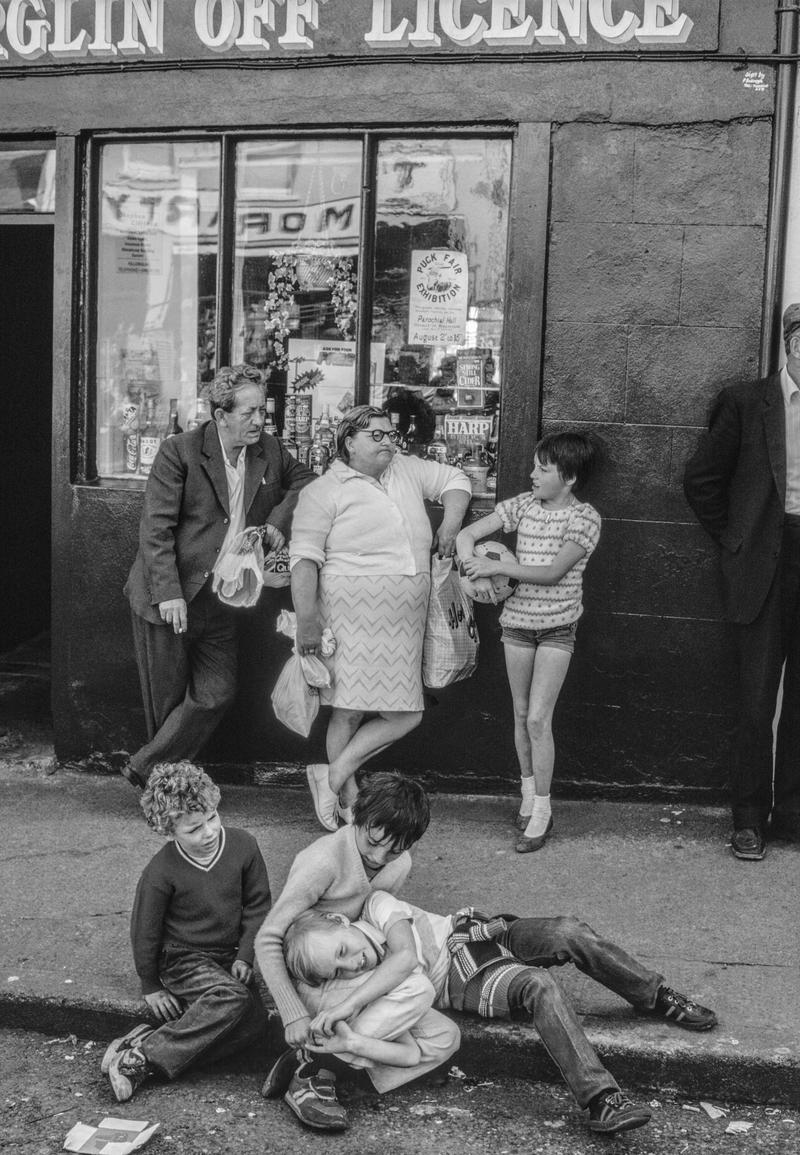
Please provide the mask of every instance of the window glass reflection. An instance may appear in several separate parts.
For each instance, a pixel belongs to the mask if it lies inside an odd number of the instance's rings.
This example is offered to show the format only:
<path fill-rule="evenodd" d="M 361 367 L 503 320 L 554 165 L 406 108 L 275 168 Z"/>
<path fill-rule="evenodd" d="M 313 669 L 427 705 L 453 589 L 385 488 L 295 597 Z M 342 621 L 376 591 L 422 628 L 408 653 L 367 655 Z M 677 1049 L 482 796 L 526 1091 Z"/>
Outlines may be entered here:
<path fill-rule="evenodd" d="M 35 142 L 0 142 L 0 213 L 45 213 L 50 214 L 54 213 L 55 175 L 55 149 Z"/>

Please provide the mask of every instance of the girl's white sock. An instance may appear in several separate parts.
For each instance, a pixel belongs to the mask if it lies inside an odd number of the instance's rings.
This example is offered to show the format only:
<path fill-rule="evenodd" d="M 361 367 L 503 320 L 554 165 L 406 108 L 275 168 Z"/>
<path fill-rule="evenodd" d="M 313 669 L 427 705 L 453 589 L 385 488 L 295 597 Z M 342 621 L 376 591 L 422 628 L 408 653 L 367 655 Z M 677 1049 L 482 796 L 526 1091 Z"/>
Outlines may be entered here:
<path fill-rule="evenodd" d="M 534 801 L 535 782 L 532 775 L 527 777 L 521 777 L 521 791 L 522 799 L 519 813 L 523 816 L 528 817 L 532 814 Z"/>
<path fill-rule="evenodd" d="M 533 807 L 532 814 L 524 833 L 529 838 L 541 837 L 545 833 L 551 818 L 551 812 L 550 795 L 545 796 L 535 795 L 533 801 Z"/>

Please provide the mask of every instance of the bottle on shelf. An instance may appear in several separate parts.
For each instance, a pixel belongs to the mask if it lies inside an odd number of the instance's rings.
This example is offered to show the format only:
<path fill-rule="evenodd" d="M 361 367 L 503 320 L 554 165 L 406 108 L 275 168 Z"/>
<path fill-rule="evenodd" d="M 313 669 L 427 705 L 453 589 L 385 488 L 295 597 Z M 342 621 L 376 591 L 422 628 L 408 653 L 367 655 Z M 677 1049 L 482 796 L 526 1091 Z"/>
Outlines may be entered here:
<path fill-rule="evenodd" d="M 156 400 L 152 396 L 147 398 L 145 406 L 145 417 L 144 426 L 140 429 L 139 446 L 139 459 L 138 474 L 148 476 L 162 440 L 156 421 Z"/>
<path fill-rule="evenodd" d="M 435 419 L 435 428 L 433 437 L 428 447 L 428 455 L 431 459 L 441 463 L 447 463 L 448 457 L 448 448 L 444 431 L 444 415 L 437 415 Z"/>
<path fill-rule="evenodd" d="M 276 417 L 276 401 L 274 397 L 266 397 L 266 415 L 263 432 L 272 436 L 277 437 L 278 433 L 275 417 Z"/>
<path fill-rule="evenodd" d="M 409 421 L 409 425 L 405 435 L 403 452 L 408 455 L 419 456 L 423 456 L 424 447 L 420 441 L 419 434 L 417 430 L 415 418 L 411 415 Z"/>
<path fill-rule="evenodd" d="M 330 405 L 326 404 L 323 409 L 317 425 L 317 433 L 328 453 L 329 459 L 333 454 L 334 450 L 333 448 L 335 435 L 330 413 Z"/>
<path fill-rule="evenodd" d="M 169 400 L 169 411 L 166 428 L 164 434 L 164 439 L 166 439 L 184 432 L 179 422 L 178 405 L 178 399 L 174 398 Z"/>
<path fill-rule="evenodd" d="M 309 451 L 308 460 L 309 468 L 316 474 L 320 476 L 326 471 L 329 461 L 329 453 L 327 448 L 321 437 L 319 426 L 318 425 Z"/>
<path fill-rule="evenodd" d="M 207 398 L 199 397 L 196 402 L 195 411 L 194 416 L 187 421 L 187 429 L 190 430 L 200 425 L 209 420 L 211 416 L 209 402 Z"/>

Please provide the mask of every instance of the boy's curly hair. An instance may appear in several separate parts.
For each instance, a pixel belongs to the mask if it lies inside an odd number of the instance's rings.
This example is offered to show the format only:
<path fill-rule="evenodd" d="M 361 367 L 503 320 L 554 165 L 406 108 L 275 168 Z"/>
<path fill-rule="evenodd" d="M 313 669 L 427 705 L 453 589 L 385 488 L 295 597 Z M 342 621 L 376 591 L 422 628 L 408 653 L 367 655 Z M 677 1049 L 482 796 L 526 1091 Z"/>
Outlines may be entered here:
<path fill-rule="evenodd" d="M 216 810 L 221 798 L 220 790 L 202 768 L 187 760 L 173 763 L 158 763 L 153 768 L 140 801 L 141 808 L 148 823 L 156 832 L 165 835 L 173 834 L 175 820 L 185 813 Z"/>

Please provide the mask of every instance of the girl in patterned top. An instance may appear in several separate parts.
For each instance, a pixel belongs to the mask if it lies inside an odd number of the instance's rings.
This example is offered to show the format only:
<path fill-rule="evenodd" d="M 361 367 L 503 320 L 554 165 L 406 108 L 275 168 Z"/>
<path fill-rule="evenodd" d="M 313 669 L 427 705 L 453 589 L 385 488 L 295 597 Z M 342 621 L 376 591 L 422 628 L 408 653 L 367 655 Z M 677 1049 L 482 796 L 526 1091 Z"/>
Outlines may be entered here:
<path fill-rule="evenodd" d="M 485 600 L 496 601 L 489 579 L 495 576 L 511 577 L 519 583 L 504 605 L 500 619 L 508 679 L 513 699 L 515 744 L 520 765 L 522 801 L 516 824 L 522 832 L 514 847 L 520 854 L 541 849 L 553 829 L 549 792 L 554 769 L 553 712 L 570 663 L 578 619 L 582 612 L 582 574 L 599 538 L 601 519 L 594 507 L 577 499 L 572 490 L 582 488 L 598 458 L 598 440 L 585 434 L 566 432 L 546 436 L 536 445 L 530 491 L 499 503 L 491 514 L 461 530 L 455 542 L 463 573 L 484 591 Z M 474 556 L 475 542 L 498 532 L 517 532 L 516 562 Z"/>

